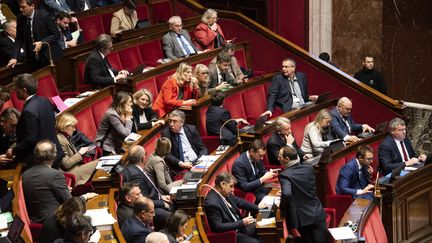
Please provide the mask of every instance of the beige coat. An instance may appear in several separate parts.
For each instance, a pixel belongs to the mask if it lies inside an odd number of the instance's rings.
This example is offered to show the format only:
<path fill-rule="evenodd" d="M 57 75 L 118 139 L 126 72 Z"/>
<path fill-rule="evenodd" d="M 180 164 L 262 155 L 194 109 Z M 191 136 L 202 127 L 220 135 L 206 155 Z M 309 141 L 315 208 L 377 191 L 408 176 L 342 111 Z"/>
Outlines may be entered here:
<path fill-rule="evenodd" d="M 130 16 L 125 14 L 123 8 L 114 13 L 111 22 L 111 26 L 110 33 L 112 36 L 117 35 L 117 34 L 122 32 L 122 31 L 135 29 L 136 23 L 138 22 L 137 13 L 135 10 Z"/>
<path fill-rule="evenodd" d="M 98 162 L 97 160 L 84 164 L 82 164 L 83 159 L 76 149 L 68 139 L 61 133 L 57 133 L 57 137 L 62 148 L 65 154 L 63 158 L 60 166 L 62 171 L 70 173 L 76 176 L 76 185 L 81 185 L 86 183 L 90 178 L 95 169 Z"/>
<path fill-rule="evenodd" d="M 155 183 L 159 189 L 163 194 L 169 194 L 170 191 L 173 186 L 178 186 L 182 184 L 182 180 L 180 180 L 173 182 L 169 174 L 168 168 L 163 158 L 154 154 L 153 154 L 148 157 L 146 165 L 144 169 L 153 179 Z"/>

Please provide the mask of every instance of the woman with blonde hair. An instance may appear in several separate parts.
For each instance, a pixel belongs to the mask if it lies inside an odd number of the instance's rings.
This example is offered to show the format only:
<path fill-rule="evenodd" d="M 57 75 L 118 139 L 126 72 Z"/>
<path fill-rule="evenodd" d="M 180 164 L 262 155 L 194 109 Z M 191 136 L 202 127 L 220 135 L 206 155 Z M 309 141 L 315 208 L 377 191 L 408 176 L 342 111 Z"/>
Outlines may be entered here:
<path fill-rule="evenodd" d="M 217 23 L 217 12 L 212 9 L 207 9 L 204 13 L 201 19 L 201 23 L 197 25 L 194 32 L 193 39 L 194 44 L 199 50 L 203 51 L 208 49 L 210 50 L 221 47 L 225 41 L 225 37 L 221 28 Z"/>
<path fill-rule="evenodd" d="M 209 70 L 207 66 L 203 64 L 197 64 L 194 69 L 193 75 L 196 80 L 198 84 L 199 92 L 199 97 L 202 97 L 208 95 L 209 75 Z"/>
<path fill-rule="evenodd" d="M 304 136 L 301 149 L 304 153 L 308 154 L 312 154 L 313 156 L 317 156 L 321 154 L 324 149 L 329 146 L 333 138 L 328 138 L 327 135 L 332 133 L 328 130 L 330 129 L 330 124 L 332 117 L 330 113 L 327 109 L 321 109 L 317 115 L 314 121 L 310 123 L 305 127 Z"/>
<path fill-rule="evenodd" d="M 147 89 L 140 89 L 133 94 L 133 103 L 132 107 L 133 113 L 132 111 L 133 117 L 133 126 L 132 131 L 135 132 L 142 130 L 150 129 L 154 126 L 158 124 L 165 124 L 164 120 L 158 120 L 157 114 L 152 109 L 152 104 L 153 100 L 152 95 Z"/>
<path fill-rule="evenodd" d="M 153 110 L 157 111 L 160 117 L 162 117 L 176 108 L 183 106 L 192 106 L 196 104 L 196 98 L 198 98 L 198 86 L 196 82 L 192 79 L 192 66 L 186 63 L 180 63 L 180 64 L 175 73 L 167 79 L 163 85 L 157 97 L 153 106 Z"/>
<path fill-rule="evenodd" d="M 71 141 L 71 138 L 75 131 L 78 121 L 72 114 L 68 113 L 64 113 L 56 120 L 57 137 L 64 153 L 64 156 L 60 165 L 61 170 L 75 175 L 76 179 L 76 185 L 80 185 L 84 184 L 88 181 L 95 170 L 97 164 L 97 160 L 86 163 L 84 163 L 84 156 L 90 151 L 90 147 L 82 147 L 78 150 Z"/>
<path fill-rule="evenodd" d="M 151 175 L 160 191 L 164 194 L 168 194 L 173 186 L 178 186 L 182 184 L 183 180 L 178 180 L 173 182 L 170 176 L 169 169 L 164 160 L 164 157 L 171 152 L 171 143 L 170 139 L 165 137 L 160 137 L 156 142 L 155 152 L 148 157 L 146 165 L 144 169 L 149 175 Z"/>

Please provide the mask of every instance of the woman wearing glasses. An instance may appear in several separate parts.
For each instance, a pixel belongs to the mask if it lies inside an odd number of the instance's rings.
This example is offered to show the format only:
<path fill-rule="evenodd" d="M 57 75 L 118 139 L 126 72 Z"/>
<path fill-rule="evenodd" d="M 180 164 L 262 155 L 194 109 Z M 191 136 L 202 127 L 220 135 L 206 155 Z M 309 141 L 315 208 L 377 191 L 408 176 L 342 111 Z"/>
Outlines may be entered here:
<path fill-rule="evenodd" d="M 225 37 L 221 28 L 217 23 L 217 12 L 212 9 L 207 9 L 204 13 L 201 19 L 201 23 L 197 25 L 195 29 L 193 41 L 195 45 L 198 49 L 202 51 L 206 50 L 210 50 L 221 47 L 225 41 Z"/>

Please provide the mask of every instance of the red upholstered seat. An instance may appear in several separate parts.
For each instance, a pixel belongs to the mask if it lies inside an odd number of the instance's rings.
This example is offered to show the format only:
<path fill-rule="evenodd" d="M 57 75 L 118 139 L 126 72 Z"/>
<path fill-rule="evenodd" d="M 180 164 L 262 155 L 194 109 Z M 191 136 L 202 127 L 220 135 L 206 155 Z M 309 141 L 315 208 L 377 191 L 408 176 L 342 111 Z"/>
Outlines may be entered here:
<path fill-rule="evenodd" d="M 144 4 L 139 4 L 136 9 L 137 14 L 137 18 L 140 20 L 148 20 L 149 18 L 148 6 Z"/>
<path fill-rule="evenodd" d="M 246 114 L 244 108 L 244 106 L 241 93 L 236 93 L 234 94 L 229 96 L 225 98 L 223 107 L 230 111 L 232 119 L 233 118 L 246 118 Z"/>
<path fill-rule="evenodd" d="M 158 94 L 158 89 L 156 83 L 156 79 L 155 77 L 151 77 L 151 78 L 137 82 L 135 84 L 135 90 L 138 90 L 143 88 L 148 90 L 152 95 L 153 97 L 153 101 L 155 100 Z"/>
<path fill-rule="evenodd" d="M 232 167 L 235 161 L 240 155 L 240 153 L 238 152 L 232 156 L 225 162 L 225 167 L 227 172 L 228 171 L 230 174 L 232 171 Z"/>
<path fill-rule="evenodd" d="M 159 92 L 161 89 L 161 88 L 166 80 L 174 73 L 175 73 L 175 70 L 171 70 L 164 72 L 160 74 L 155 77 L 156 81 L 156 84 Z"/>
<path fill-rule="evenodd" d="M 110 34 L 111 21 L 113 16 L 113 13 L 104 13 L 106 14 L 102 14 L 101 18 L 102 18 L 103 29 L 104 33 L 109 34 Z"/>
<path fill-rule="evenodd" d="M 26 206 L 25 198 L 22 185 L 22 180 L 20 179 L 18 187 L 18 193 L 17 197 L 18 207 L 18 211 L 17 213 L 24 223 L 24 225 L 25 223 L 24 230 L 28 237 L 31 242 L 37 242 L 38 237 L 40 231 L 42 227 L 42 224 L 36 223 L 31 223 L 30 218 L 29 218 Z"/>
<path fill-rule="evenodd" d="M 21 100 L 19 100 L 16 94 L 15 90 L 13 90 L 12 92 L 11 90 L 10 97 L 11 103 L 13 104 L 13 108 L 14 107 L 20 111 L 22 111 L 24 104 L 25 103 Z"/>
<path fill-rule="evenodd" d="M 246 119 L 251 123 L 255 123 L 257 118 L 266 110 L 266 98 L 264 88 L 264 86 L 260 85 L 261 86 L 256 86 L 246 90 L 242 92 L 242 98 L 244 105 L 244 110 L 246 115 Z"/>
<path fill-rule="evenodd" d="M 387 243 L 388 241 L 384 226 L 377 206 L 373 209 L 373 210 L 369 216 L 368 220 L 371 224 L 374 235 L 374 237 L 376 240 L 376 242 L 383 243 Z M 363 235 L 365 235 L 364 232 Z M 372 241 L 367 241 L 370 242 Z"/>
<path fill-rule="evenodd" d="M 172 8 L 170 2 L 171 1 L 159 1 L 161 2 L 156 2 L 151 4 L 150 6 L 152 10 L 152 23 L 155 24 L 160 23 L 164 23 L 168 21 L 168 20 L 172 15 Z"/>
<path fill-rule="evenodd" d="M 96 127 L 99 127 L 100 122 L 104 115 L 106 111 L 107 111 L 113 100 L 111 96 L 110 96 L 105 97 L 105 98 L 95 102 L 91 105 L 92 113 L 93 113 L 94 123 Z"/>
<path fill-rule="evenodd" d="M 370 220 L 369 220 L 364 224 L 363 233 L 362 231 L 364 238 L 365 236 L 366 242 L 376 242 L 378 243 L 380 241 L 377 241 L 372 224 Z"/>
<path fill-rule="evenodd" d="M 0 112 L 0 113 L 4 111 L 6 109 L 10 107 L 14 107 L 12 102 L 13 101 L 9 100 L 7 101 L 3 104 L 1 111 Z"/>
<path fill-rule="evenodd" d="M 304 135 L 304 130 L 305 126 L 309 123 L 308 117 L 301 117 L 303 118 L 296 119 L 296 120 L 291 122 L 291 129 L 294 137 L 299 147 L 301 147 Z"/>
<path fill-rule="evenodd" d="M 211 136 L 207 135 L 206 126 L 206 115 L 208 108 L 208 106 L 201 108 L 199 112 L 200 116 L 199 117 L 199 123 L 198 121 L 199 127 L 199 132 L 201 136 L 201 138 L 203 142 L 206 146 L 209 152 L 210 151 L 214 151 L 220 144 L 220 140 L 219 136 Z"/>
<path fill-rule="evenodd" d="M 127 70 L 132 71 L 138 66 L 142 63 L 142 59 L 139 50 L 138 46 L 132 46 L 134 47 L 127 48 L 120 51 L 118 53 L 121 63 L 122 67 Z"/>
<path fill-rule="evenodd" d="M 104 33 L 104 28 L 101 16 L 99 15 L 91 15 L 89 16 L 83 17 L 79 19 L 79 21 L 82 31 L 84 39 L 84 40 L 88 40 L 88 41 L 96 39 L 100 34 Z"/>
<path fill-rule="evenodd" d="M 236 242 L 236 232 L 234 231 L 229 231 L 221 233 L 216 233 L 212 232 L 209 225 L 205 214 L 204 214 L 200 217 L 202 217 L 202 221 L 204 225 L 203 225 L 209 242 L 214 243 L 221 243 Z"/>
<path fill-rule="evenodd" d="M 66 183 L 70 188 L 74 188 L 76 184 L 76 179 L 75 175 L 70 173 L 65 172 L 63 173 L 66 179 Z"/>
<path fill-rule="evenodd" d="M 107 56 L 108 62 L 110 63 L 111 67 L 117 70 L 122 70 L 123 68 L 122 63 L 119 57 L 118 52 L 113 52 Z"/>
<path fill-rule="evenodd" d="M 78 78 L 78 87 L 77 87 L 79 91 L 83 92 L 91 89 L 91 85 L 90 85 L 86 83 L 84 78 L 85 66 L 85 61 L 83 61 L 78 63 L 76 72 L 77 72 L 76 78 L 77 76 Z"/>
<path fill-rule="evenodd" d="M 158 59 L 163 58 L 162 48 L 161 46 L 160 39 L 156 39 L 145 43 L 139 46 L 142 62 L 143 63 L 149 66 L 156 66 L 157 62 Z"/>
<path fill-rule="evenodd" d="M 52 75 L 50 74 L 38 78 L 38 83 L 39 87 L 37 93 L 37 95 L 41 96 L 50 97 L 59 96 L 59 95 L 55 81 Z"/>
<path fill-rule="evenodd" d="M 144 150 L 148 152 L 146 153 L 152 153 L 155 149 L 157 139 L 160 138 L 160 134 L 158 134 L 156 135 L 151 138 L 145 143 L 143 147 L 146 149 Z"/>
<path fill-rule="evenodd" d="M 96 137 L 97 129 L 98 128 L 95 124 L 95 120 L 93 116 L 93 111 L 92 113 L 91 107 L 87 107 L 75 115 L 79 122 L 77 124 L 77 129 L 84 133 L 87 137 L 94 141 Z"/>

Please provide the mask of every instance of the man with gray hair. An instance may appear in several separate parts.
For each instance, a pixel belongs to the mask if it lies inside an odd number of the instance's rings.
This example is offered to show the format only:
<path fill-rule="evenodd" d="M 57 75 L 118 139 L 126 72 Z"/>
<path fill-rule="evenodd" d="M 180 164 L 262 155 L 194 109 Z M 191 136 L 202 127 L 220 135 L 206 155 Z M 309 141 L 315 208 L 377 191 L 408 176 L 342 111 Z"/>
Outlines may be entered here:
<path fill-rule="evenodd" d="M 160 232 L 151 232 L 146 238 L 145 243 L 169 243 L 168 237 L 164 234 Z"/>
<path fill-rule="evenodd" d="M 193 125 L 185 124 L 185 113 L 180 110 L 173 110 L 168 116 L 168 122 L 169 126 L 163 129 L 161 133 L 161 137 L 166 137 L 170 139 L 172 145 L 171 149 L 171 153 L 166 156 L 165 159 L 172 173 L 177 174 L 183 170 L 192 168 L 194 162 L 203 155 L 207 155 L 208 151 L 206 147 L 203 143 L 197 128 Z"/>
<path fill-rule="evenodd" d="M 16 29 L 17 25 L 16 20 L 11 19 L 3 23 L 3 27 L 5 35 L 4 37 L 0 38 L 0 66 L 4 66 L 9 63 L 7 61 L 13 58 L 14 50 L 14 45 L 16 37 Z M 23 49 L 21 48 L 19 53 L 17 57 L 17 60 L 21 62 L 25 59 L 25 54 Z"/>
<path fill-rule="evenodd" d="M 426 159 L 426 155 L 424 154 L 417 156 L 408 137 L 406 135 L 406 126 L 405 121 L 399 118 L 395 118 L 390 121 L 389 126 L 389 130 L 390 134 L 386 137 L 380 145 L 378 150 L 379 164 L 379 168 L 385 175 L 392 172 L 392 170 L 401 166 L 411 166 L 420 162 L 424 162 Z"/>
<path fill-rule="evenodd" d="M 187 57 L 191 55 L 197 54 L 198 52 L 192 43 L 191 37 L 187 31 L 182 29 L 182 19 L 178 16 L 172 16 L 168 21 L 170 31 L 163 36 L 162 41 L 163 49 L 165 57 L 174 60 L 181 58 Z"/>

